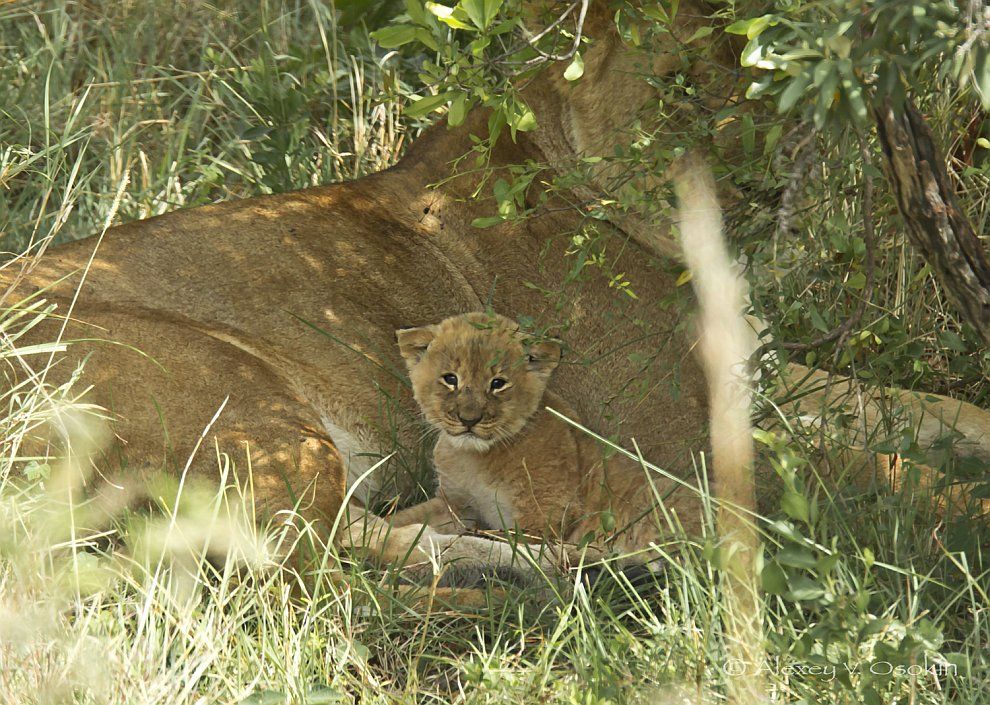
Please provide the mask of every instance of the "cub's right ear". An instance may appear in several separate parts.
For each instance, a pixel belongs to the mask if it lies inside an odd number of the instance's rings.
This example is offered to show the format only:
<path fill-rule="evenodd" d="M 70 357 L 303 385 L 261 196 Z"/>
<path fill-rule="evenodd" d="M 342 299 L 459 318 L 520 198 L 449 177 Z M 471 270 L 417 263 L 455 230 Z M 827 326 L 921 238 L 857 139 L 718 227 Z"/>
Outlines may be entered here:
<path fill-rule="evenodd" d="M 560 343 L 552 340 L 545 340 L 531 343 L 526 346 L 528 370 L 538 375 L 548 377 L 558 365 L 562 356 L 562 348 Z"/>
<path fill-rule="evenodd" d="M 406 362 L 408 368 L 412 369 L 423 357 L 429 345 L 434 339 L 439 329 L 435 324 L 421 327 L 396 330 L 396 337 L 400 352 Z"/>

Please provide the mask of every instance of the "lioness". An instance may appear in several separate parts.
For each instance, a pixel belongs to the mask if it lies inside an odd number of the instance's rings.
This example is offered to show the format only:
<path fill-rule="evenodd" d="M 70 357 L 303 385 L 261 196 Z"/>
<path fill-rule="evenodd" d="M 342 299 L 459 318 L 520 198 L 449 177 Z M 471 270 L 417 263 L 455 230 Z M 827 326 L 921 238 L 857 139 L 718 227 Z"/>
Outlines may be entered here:
<path fill-rule="evenodd" d="M 110 229 L 100 237 L 52 248 L 37 262 L 13 262 L 0 271 L 0 295 L 5 306 L 21 307 L 25 297 L 43 298 L 58 306 L 50 319 L 18 342 L 75 341 L 44 377 L 55 385 L 72 379 L 81 362 L 88 401 L 107 409 L 116 438 L 102 469 L 127 474 L 161 469 L 213 478 L 217 475 L 216 448 L 252 472 L 256 505 L 261 516 L 291 510 L 331 526 L 351 488 L 352 513 L 365 511 L 379 490 L 393 494 L 388 472 L 401 473 L 417 461 L 419 438 L 415 408 L 392 337 L 397 328 L 491 305 L 553 332 L 565 329 L 575 363 L 555 374 L 552 388 L 597 430 L 610 435 L 619 428 L 638 439 L 651 459 L 677 471 L 689 469 L 691 450 L 705 443 L 707 408 L 704 379 L 691 353 L 694 342 L 684 331 L 690 295 L 660 265 L 649 245 L 604 222 L 598 226 L 610 245 L 612 266 L 634 284 L 638 300 L 616 291 L 607 273 L 591 267 L 575 278 L 571 236 L 581 228 L 582 214 L 551 193 L 546 214 L 478 230 L 471 222 L 491 215 L 496 205 L 477 196 L 486 174 L 472 169 L 451 178 L 452 162 L 470 152 L 488 128 L 488 116 L 478 109 L 456 130 L 440 124 L 420 137 L 395 168 L 353 182 L 184 210 Z M 572 160 L 632 118 L 652 89 L 633 76 L 641 55 L 624 47 L 605 2 L 591 8 L 584 31 L 594 42 L 585 53 L 587 82 L 575 88 L 554 68 L 532 82 L 526 94 L 541 126 L 538 132 L 499 140 L 489 158 L 493 171 L 528 162 L 552 166 Z M 10 386 L 40 377 L 48 356 L 27 356 L 3 371 Z M 392 455 L 389 466 L 356 483 L 379 459 Z M 525 200 L 536 205 L 545 186 L 535 180 Z M 678 61 L 667 55 L 658 70 L 678 70 Z M 698 24 L 694 18 L 677 33 L 689 38 Z M 652 419 L 665 414 L 664 434 L 657 434 Z M 684 305 L 656 305 L 680 299 Z"/>

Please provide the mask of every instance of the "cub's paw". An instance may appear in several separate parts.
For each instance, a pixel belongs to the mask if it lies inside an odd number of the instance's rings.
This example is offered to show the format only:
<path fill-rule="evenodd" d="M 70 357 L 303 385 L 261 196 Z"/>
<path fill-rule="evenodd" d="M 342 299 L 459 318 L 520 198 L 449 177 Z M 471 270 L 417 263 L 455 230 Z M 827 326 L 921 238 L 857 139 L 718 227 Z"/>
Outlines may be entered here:
<path fill-rule="evenodd" d="M 347 526 L 338 542 L 341 547 L 378 565 L 397 567 L 425 562 L 429 562 L 434 553 L 432 538 L 439 536 L 431 528 L 423 524 L 414 524 L 398 527 L 394 527 L 380 520 L 375 523 L 369 523 L 358 521 Z"/>
<path fill-rule="evenodd" d="M 579 566 L 586 566 L 603 561 L 608 555 L 606 552 L 592 545 L 586 545 L 580 546 L 572 544 L 562 544 L 557 549 L 558 559 L 566 569 L 573 569 Z"/>

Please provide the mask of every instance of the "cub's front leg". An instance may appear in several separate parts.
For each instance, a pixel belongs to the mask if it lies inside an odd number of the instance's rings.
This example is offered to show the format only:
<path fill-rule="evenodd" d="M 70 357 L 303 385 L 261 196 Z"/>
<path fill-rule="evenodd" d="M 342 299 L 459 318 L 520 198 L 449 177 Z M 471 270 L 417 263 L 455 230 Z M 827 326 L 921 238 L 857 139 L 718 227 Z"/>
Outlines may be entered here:
<path fill-rule="evenodd" d="M 462 508 L 453 506 L 445 495 L 441 492 L 438 496 L 421 503 L 395 513 L 390 517 L 389 522 L 393 527 L 401 527 L 413 524 L 424 524 L 440 533 L 449 534 L 463 534 L 476 529 L 478 524 L 472 512 Z"/>
<path fill-rule="evenodd" d="M 341 543 L 350 550 L 380 565 L 400 568 L 407 579 L 424 585 L 433 582 L 442 587 L 475 587 L 483 585 L 493 578 L 521 586 L 546 586 L 566 576 L 570 563 L 557 547 L 478 536 L 440 533 L 422 522 L 396 526 L 378 518 L 378 522 L 356 521 L 347 527 Z M 421 511 L 419 506 L 411 508 Z"/>
<path fill-rule="evenodd" d="M 441 587 L 462 588 L 481 587 L 493 579 L 523 587 L 544 587 L 559 582 L 567 573 L 568 563 L 557 553 L 546 546 L 480 536 L 439 534 L 422 524 L 412 524 L 402 527 L 395 527 L 382 555 L 403 561 L 403 575 L 412 581 L 423 584 L 434 581 Z"/>

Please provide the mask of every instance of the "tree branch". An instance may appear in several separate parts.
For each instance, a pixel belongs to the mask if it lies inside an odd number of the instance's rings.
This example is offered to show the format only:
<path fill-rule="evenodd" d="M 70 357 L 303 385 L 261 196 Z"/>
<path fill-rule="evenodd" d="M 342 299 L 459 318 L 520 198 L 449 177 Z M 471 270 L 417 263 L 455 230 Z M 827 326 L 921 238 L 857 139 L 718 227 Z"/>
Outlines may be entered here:
<path fill-rule="evenodd" d="M 908 98 L 902 111 L 895 111 L 888 99 L 874 109 L 879 139 L 885 155 L 887 177 L 893 189 L 912 244 L 920 250 L 963 319 L 977 330 L 986 345 L 990 345 L 990 264 L 983 246 L 959 205 L 946 171 L 945 160 L 935 143 L 931 130 Z"/>

